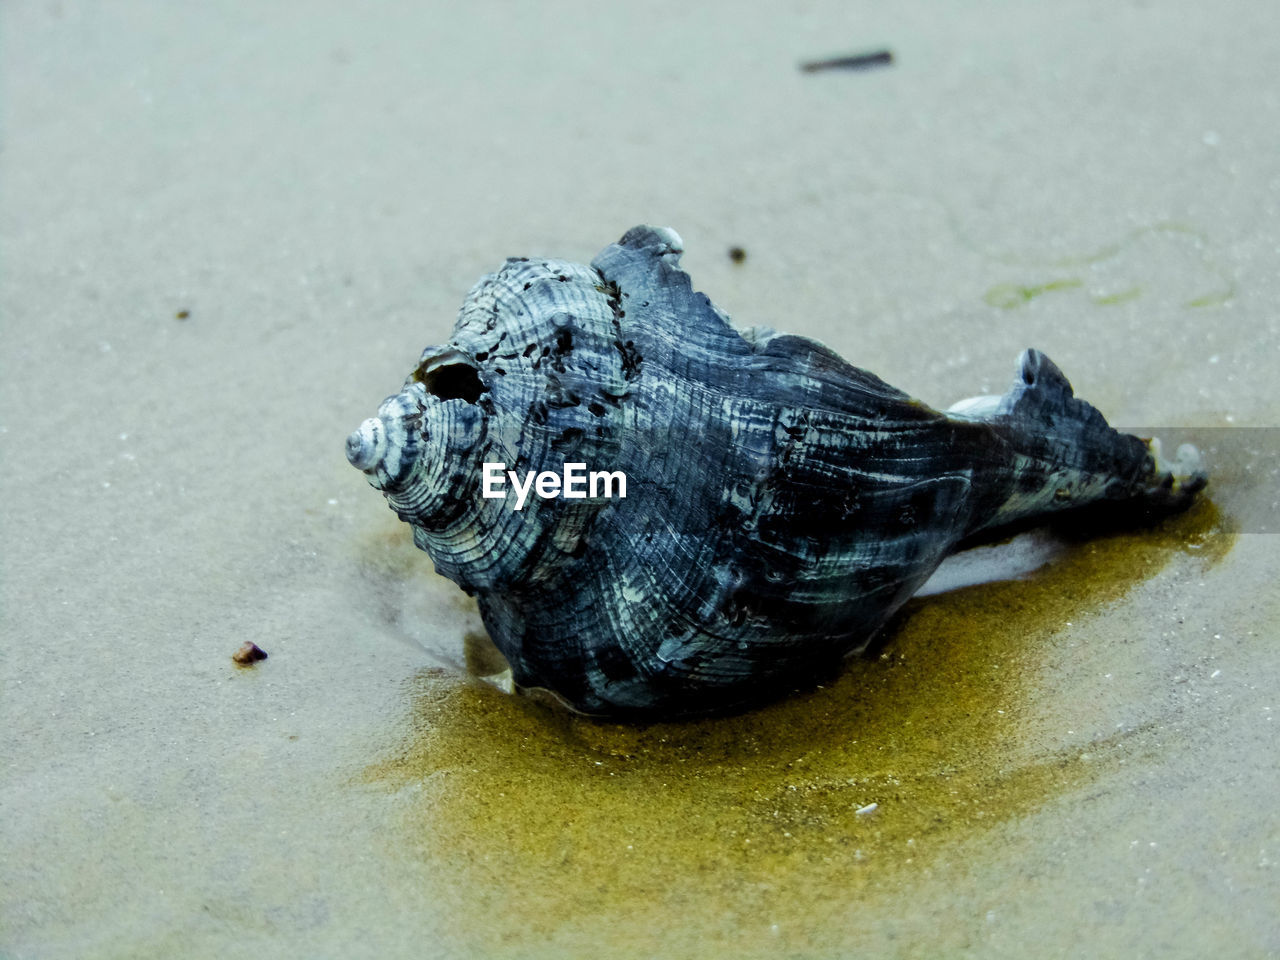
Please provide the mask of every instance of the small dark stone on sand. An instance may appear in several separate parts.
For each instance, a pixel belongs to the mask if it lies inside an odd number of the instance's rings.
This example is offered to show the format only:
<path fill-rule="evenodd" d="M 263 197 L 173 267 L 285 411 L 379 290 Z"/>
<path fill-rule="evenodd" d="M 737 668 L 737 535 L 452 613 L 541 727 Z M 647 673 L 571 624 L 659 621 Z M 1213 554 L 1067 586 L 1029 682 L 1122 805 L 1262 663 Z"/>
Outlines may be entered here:
<path fill-rule="evenodd" d="M 739 246 L 734 246 L 729 249 L 728 253 L 730 260 L 736 264 L 740 264 L 744 262 L 746 258 L 746 253 L 745 249 Z"/>
<path fill-rule="evenodd" d="M 268 654 L 252 642 L 246 641 L 232 656 L 232 660 L 239 665 L 246 666 L 250 666 L 258 661 L 267 659 Z"/>

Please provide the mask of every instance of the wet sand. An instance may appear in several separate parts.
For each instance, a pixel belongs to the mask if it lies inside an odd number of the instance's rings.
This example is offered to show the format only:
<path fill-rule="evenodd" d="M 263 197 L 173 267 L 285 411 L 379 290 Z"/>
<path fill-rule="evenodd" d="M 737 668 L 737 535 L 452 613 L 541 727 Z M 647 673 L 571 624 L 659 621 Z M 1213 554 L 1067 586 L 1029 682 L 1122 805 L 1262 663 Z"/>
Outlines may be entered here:
<path fill-rule="evenodd" d="M 827 3 L 746 19 L 739 7 L 474 6 L 448 15 L 405 5 L 358 17 L 337 4 L 296 15 L 227 3 L 189 7 L 14 3 L 0 10 L 5 137 L 0 159 L 0 680 L 0 953 L 7 957 L 460 956 L 1011 956 L 1252 957 L 1280 955 L 1277 721 L 1280 541 L 1265 533 L 1277 453 L 1271 432 L 1233 433 L 1277 424 L 1280 100 L 1273 87 L 1280 20 L 1254 4 L 1146 9 L 1075 5 L 1054 12 L 991 5 L 955 13 Z M 669 224 L 684 236 L 689 274 L 741 326 L 765 324 L 814 337 L 934 406 L 1005 387 L 1023 346 L 1042 348 L 1114 423 L 1174 426 L 1219 455 L 1207 502 L 1154 528 L 1064 543 L 1034 575 L 922 597 L 841 676 L 750 714 L 699 723 L 628 727 L 575 718 L 468 678 L 464 638 L 481 628 L 473 605 L 431 565 L 342 455 L 344 436 L 402 381 L 424 345 L 444 340 L 468 286 L 511 254 L 585 258 L 639 222 Z M 891 47 L 892 65 L 805 74 L 801 62 Z M 248 640 L 270 656 L 246 668 L 230 658 Z"/>

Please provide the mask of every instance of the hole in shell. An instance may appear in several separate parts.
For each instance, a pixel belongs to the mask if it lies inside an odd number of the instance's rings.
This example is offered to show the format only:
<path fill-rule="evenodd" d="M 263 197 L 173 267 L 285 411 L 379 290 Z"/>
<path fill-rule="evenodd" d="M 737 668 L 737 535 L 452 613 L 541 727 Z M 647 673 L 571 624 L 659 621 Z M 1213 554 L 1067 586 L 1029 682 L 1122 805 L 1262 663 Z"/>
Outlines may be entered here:
<path fill-rule="evenodd" d="M 476 369 L 466 364 L 458 363 L 446 365 L 425 373 L 419 370 L 415 378 L 433 395 L 442 400 L 461 399 L 473 404 L 477 402 L 482 392 L 487 389 L 481 380 Z"/>

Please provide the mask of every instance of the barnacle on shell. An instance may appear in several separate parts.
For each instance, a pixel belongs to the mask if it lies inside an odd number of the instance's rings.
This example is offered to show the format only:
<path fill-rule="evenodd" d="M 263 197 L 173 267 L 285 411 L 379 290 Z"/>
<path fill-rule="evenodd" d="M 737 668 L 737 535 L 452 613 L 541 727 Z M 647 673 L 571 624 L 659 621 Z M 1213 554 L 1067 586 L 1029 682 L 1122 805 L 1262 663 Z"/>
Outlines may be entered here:
<path fill-rule="evenodd" d="M 1175 509 L 1185 505 L 1207 481 L 1196 450 L 1185 445 L 1169 465 L 1157 445 L 1113 430 L 1041 352 L 1026 350 L 1010 391 L 936 411 L 847 362 L 818 342 L 761 328 L 737 331 L 679 267 L 681 239 L 670 229 L 637 226 L 586 266 L 552 259 L 515 258 L 479 282 L 465 299 L 449 343 L 427 348 L 405 384 L 347 439 L 347 457 L 379 489 L 441 572 L 477 598 L 486 628 L 521 686 L 548 689 L 582 712 L 640 718 L 686 717 L 749 706 L 805 684 L 866 643 L 961 541 L 1005 524 L 1108 499 Z M 483 496 L 485 465 L 563 476 L 559 495 L 496 498 Z M 577 467 L 626 475 L 626 497 L 584 484 L 567 497 Z"/>

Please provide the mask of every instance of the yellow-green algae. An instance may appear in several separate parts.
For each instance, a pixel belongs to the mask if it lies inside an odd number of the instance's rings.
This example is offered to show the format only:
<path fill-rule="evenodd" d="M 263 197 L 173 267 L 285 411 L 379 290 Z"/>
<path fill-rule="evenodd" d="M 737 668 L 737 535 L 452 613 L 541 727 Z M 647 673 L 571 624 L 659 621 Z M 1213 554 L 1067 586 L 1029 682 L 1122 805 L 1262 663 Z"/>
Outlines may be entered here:
<path fill-rule="evenodd" d="M 1101 295 L 1096 295 L 1092 298 L 1094 303 L 1104 306 L 1114 305 L 1130 301 L 1138 298 L 1142 293 L 1141 287 L 1134 286 L 1111 294 Z"/>
<path fill-rule="evenodd" d="M 742 716 L 639 727 L 594 721 L 436 671 L 423 671 L 410 682 L 411 715 L 402 748 L 366 770 L 367 781 L 400 791 L 402 818 L 388 842 L 421 867 L 435 908 L 450 911 L 462 946 L 483 955 L 658 955 L 702 955 L 713 946 L 740 955 L 813 955 L 855 942 L 860 909 L 895 917 L 898 908 L 885 905 L 967 838 L 1086 784 L 1125 756 L 1153 748 L 1144 730 L 1129 730 L 1090 744 L 1087 753 L 1047 747 L 1025 733 L 1044 648 L 1065 623 L 1098 610 L 1181 554 L 1211 565 L 1231 548 L 1213 505 L 1206 502 L 1147 531 L 1112 534 L 1078 544 L 1030 581 L 991 583 L 911 603 L 873 653 L 851 660 L 843 674 L 825 686 Z"/>
<path fill-rule="evenodd" d="M 1077 278 L 1068 278 L 1031 286 L 1010 284 L 1002 284 L 991 287 L 984 295 L 983 299 L 988 305 L 1003 309 L 1012 309 L 1023 305 L 1048 292 L 1081 287 L 1083 282 Z"/>
<path fill-rule="evenodd" d="M 966 234 L 954 212 L 948 210 L 948 223 L 963 245 L 988 260 L 1015 267 L 1069 271 L 1097 267 L 1136 247 L 1141 241 L 1151 238 L 1167 238 L 1189 245 L 1203 270 L 1212 277 L 1213 287 L 1183 302 L 1186 308 L 1206 308 L 1223 306 L 1236 297 L 1237 289 L 1234 279 L 1213 253 L 1214 245 L 1206 233 L 1189 225 L 1176 222 L 1158 222 L 1129 231 L 1120 239 L 1084 253 L 1062 257 L 1046 257 L 1000 254 L 984 247 Z M 1024 306 L 1045 293 L 1081 287 L 1085 281 L 1075 276 L 1038 284 L 997 283 L 984 293 L 983 299 L 989 306 L 1009 310 Z M 1143 287 L 1130 285 L 1116 292 L 1097 291 L 1091 294 L 1092 301 L 1099 306 L 1111 306 L 1127 302 L 1143 295 Z"/>

